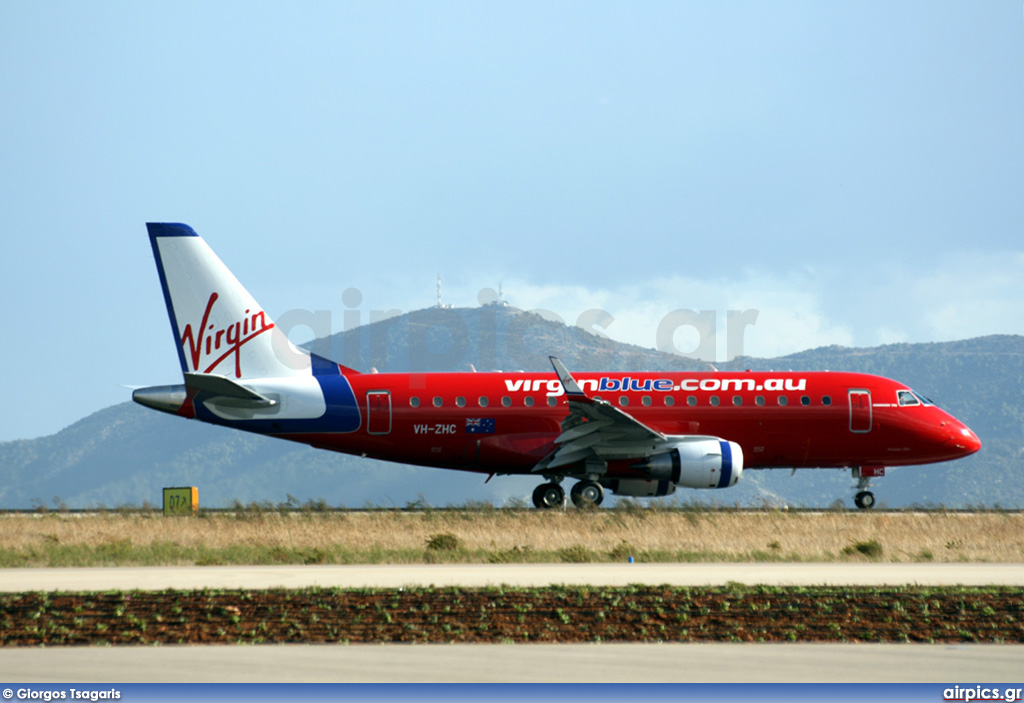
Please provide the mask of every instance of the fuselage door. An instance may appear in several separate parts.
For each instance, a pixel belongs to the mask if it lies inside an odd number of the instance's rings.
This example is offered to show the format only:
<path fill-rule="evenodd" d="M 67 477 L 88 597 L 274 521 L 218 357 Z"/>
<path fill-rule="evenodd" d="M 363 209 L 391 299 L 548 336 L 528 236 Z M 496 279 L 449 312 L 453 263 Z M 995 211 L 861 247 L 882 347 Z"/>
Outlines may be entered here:
<path fill-rule="evenodd" d="M 870 391 L 865 389 L 850 389 L 848 392 L 850 416 L 850 431 L 854 433 L 866 433 L 870 431 L 872 426 L 872 409 Z"/>
<path fill-rule="evenodd" d="M 367 405 L 367 433 L 377 435 L 388 434 L 391 430 L 391 399 L 389 391 L 368 391 L 366 395 Z"/>

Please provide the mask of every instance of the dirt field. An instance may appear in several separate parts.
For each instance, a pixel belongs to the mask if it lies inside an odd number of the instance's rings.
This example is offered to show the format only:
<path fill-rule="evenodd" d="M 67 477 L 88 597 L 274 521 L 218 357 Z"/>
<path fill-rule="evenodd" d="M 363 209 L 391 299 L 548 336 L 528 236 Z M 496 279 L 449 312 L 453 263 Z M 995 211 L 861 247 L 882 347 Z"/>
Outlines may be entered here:
<path fill-rule="evenodd" d="M 736 561 L 841 561 L 852 560 L 964 562 L 1024 562 L 1024 514 L 1008 512 L 806 512 L 620 509 L 588 511 L 484 510 L 448 510 L 340 512 L 248 510 L 233 514 L 167 518 L 156 512 L 107 513 L 86 515 L 53 512 L 43 515 L 24 514 L 0 516 L 0 567 L 192 564 L 495 562 L 570 562 L 634 560 L 641 562 Z"/>
<path fill-rule="evenodd" d="M 1024 642 L 1024 589 L 826 588 L 743 587 L 700 589 L 643 586 L 618 589 L 459 589 L 242 591 L 138 592 L 78 594 L 14 594 L 0 596 L 0 646 L 183 643 L 473 642 L 720 641 L 753 642 L 789 641 L 908 642 Z"/>

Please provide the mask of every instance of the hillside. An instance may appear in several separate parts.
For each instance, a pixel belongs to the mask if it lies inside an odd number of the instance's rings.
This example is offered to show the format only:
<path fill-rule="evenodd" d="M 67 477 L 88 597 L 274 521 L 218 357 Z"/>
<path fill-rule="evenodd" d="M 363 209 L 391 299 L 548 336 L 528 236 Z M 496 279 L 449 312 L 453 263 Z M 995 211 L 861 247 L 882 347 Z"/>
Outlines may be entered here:
<path fill-rule="evenodd" d="M 470 363 L 479 371 L 505 370 L 550 371 L 548 354 L 556 354 L 572 369 L 584 371 L 627 369 L 676 370 L 709 369 L 708 365 L 699 361 L 619 342 L 509 306 L 491 304 L 476 308 L 429 308 L 393 317 L 319 340 L 309 346 L 313 351 L 353 368 L 366 370 L 372 367 L 384 372 L 467 370 Z"/>
<path fill-rule="evenodd" d="M 201 504 L 219 508 L 233 503 L 322 500 L 331 505 L 361 507 L 368 504 L 400 507 L 419 501 L 441 506 L 472 501 L 526 500 L 537 481 L 531 478 L 497 478 L 485 485 L 483 476 L 393 464 L 341 455 L 171 417 L 127 402 L 96 413 L 47 438 L 0 443 L 0 508 L 25 508 L 36 504 L 78 507 L 159 504 L 163 486 L 198 485 Z M 957 462 L 892 471 L 875 485 L 880 506 L 932 505 L 1024 507 L 1024 336 L 994 336 L 947 343 L 890 345 L 866 349 L 826 347 L 775 359 L 741 358 L 721 368 L 843 370 L 875 373 L 903 380 L 970 425 L 985 442 L 978 455 Z M 491 369 L 549 371 L 547 354 L 558 354 L 573 370 L 680 370 L 708 368 L 703 363 L 606 339 L 508 307 L 491 306 L 471 309 L 427 309 L 374 323 L 314 343 L 314 349 L 354 368 L 375 367 L 382 371 Z M 726 504 L 783 504 L 827 507 L 839 499 L 849 505 L 853 482 L 846 471 L 747 472 L 737 487 L 724 491 L 679 491 L 674 498 Z"/>

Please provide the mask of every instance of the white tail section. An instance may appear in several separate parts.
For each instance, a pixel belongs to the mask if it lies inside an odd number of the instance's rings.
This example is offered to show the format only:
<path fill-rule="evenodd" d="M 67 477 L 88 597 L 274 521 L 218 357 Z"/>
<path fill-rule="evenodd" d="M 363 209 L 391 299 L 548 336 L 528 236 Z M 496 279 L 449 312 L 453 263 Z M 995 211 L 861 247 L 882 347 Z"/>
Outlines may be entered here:
<path fill-rule="evenodd" d="M 147 225 L 176 341 L 182 369 L 185 373 L 215 374 L 238 379 L 303 376 L 311 376 L 311 355 L 294 346 L 276 327 L 268 315 L 192 227 L 181 224 L 148 223 Z"/>

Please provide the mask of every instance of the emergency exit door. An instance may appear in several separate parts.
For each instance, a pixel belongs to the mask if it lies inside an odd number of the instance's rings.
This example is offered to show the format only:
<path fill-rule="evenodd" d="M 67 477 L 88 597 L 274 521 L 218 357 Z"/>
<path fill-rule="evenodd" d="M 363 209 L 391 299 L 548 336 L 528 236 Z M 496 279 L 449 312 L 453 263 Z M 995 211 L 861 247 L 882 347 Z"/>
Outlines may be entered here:
<path fill-rule="evenodd" d="M 367 409 L 367 433 L 379 435 L 391 433 L 391 399 L 389 391 L 370 391 L 366 393 Z"/>

